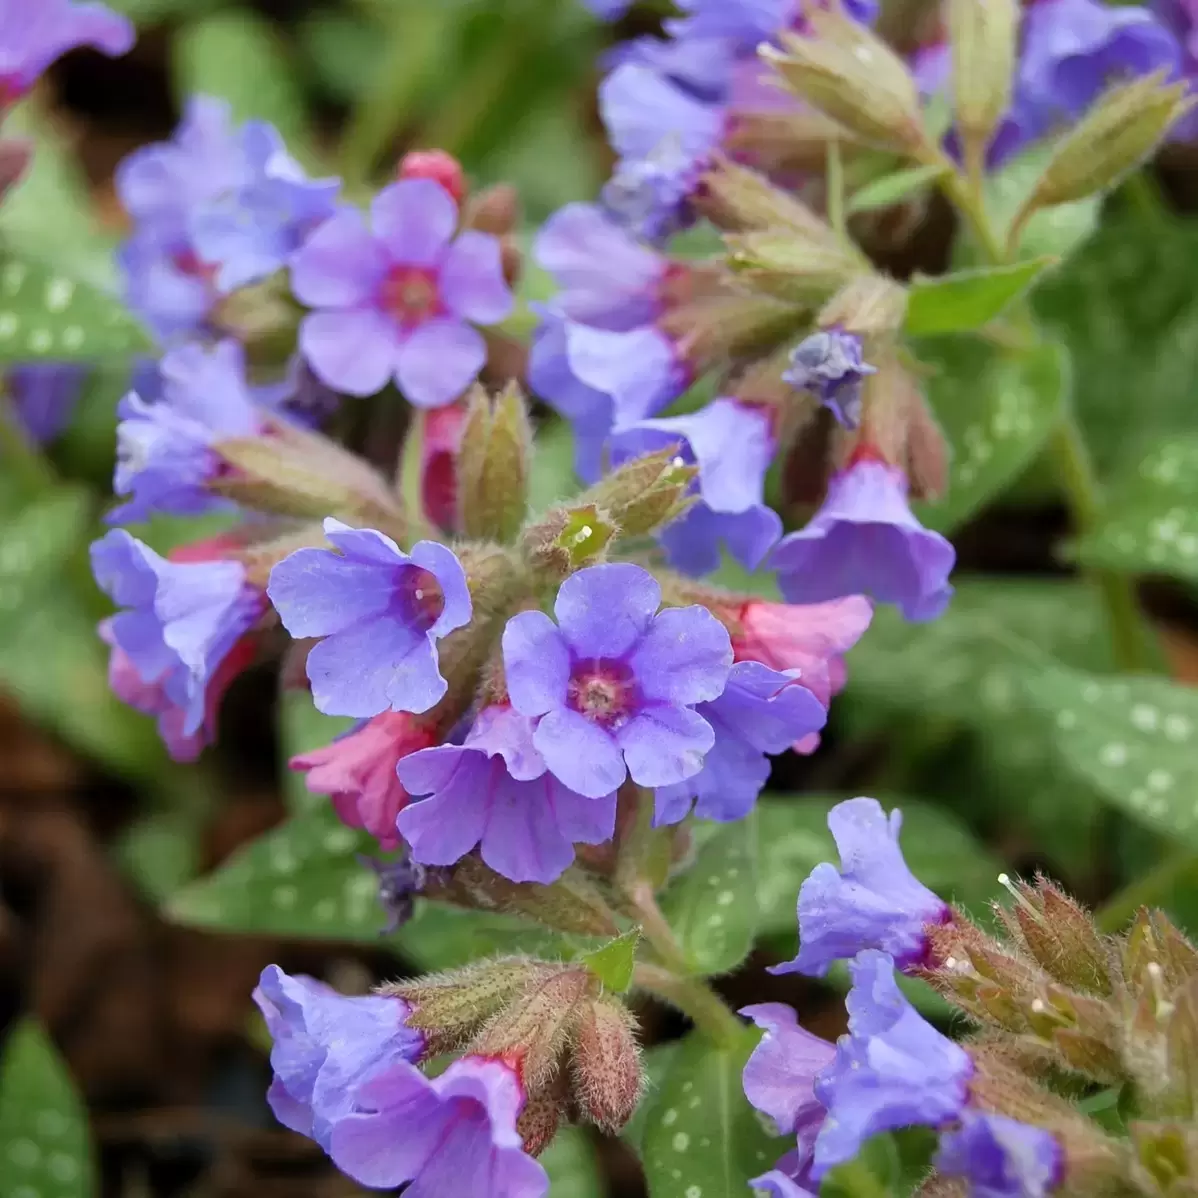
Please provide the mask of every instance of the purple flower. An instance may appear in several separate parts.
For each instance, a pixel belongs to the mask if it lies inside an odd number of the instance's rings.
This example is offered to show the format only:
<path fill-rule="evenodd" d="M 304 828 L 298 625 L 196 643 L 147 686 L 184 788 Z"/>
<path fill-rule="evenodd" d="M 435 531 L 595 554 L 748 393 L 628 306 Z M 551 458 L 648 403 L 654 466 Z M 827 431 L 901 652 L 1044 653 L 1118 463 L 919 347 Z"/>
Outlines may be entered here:
<path fill-rule="evenodd" d="M 711 613 L 697 606 L 659 610 L 662 590 L 649 572 L 629 563 L 613 563 L 583 569 L 563 582 L 554 605 L 557 624 L 541 611 L 526 611 L 509 620 L 502 641 L 507 684 L 513 708 L 537 721 L 532 741 L 549 769 L 565 786 L 594 799 L 616 791 L 627 775 L 643 786 L 668 786 L 697 774 L 715 740 L 712 726 L 692 709 L 695 704 L 716 699 L 724 689 L 733 659 L 728 633 Z"/>
<path fill-rule="evenodd" d="M 815 1080 L 815 1096 L 827 1110 L 827 1117 L 815 1141 L 812 1176 L 819 1181 L 832 1167 L 854 1159 L 867 1139 L 877 1133 L 915 1125 L 939 1126 L 958 1117 L 966 1104 L 973 1063 L 966 1052 L 923 1020 L 897 987 L 892 959 L 885 953 L 867 949 L 848 966 L 854 984 L 847 999 L 850 1031 L 838 1041 L 835 1060 Z"/>
<path fill-rule="evenodd" d="M 114 478 L 114 493 L 132 498 L 107 516 L 110 522 L 142 521 L 157 513 L 195 514 L 227 505 L 226 501 L 210 492 L 207 484 L 221 472 L 223 462 L 215 447 L 222 440 L 260 435 L 264 425 L 263 414 L 246 382 L 244 355 L 238 343 L 226 340 L 209 350 L 193 342 L 169 351 L 159 363 L 162 396 L 155 402 L 146 402 L 132 391 L 118 404 L 117 463 Z"/>
<path fill-rule="evenodd" d="M 439 671 L 436 642 L 471 620 L 472 606 L 465 571 L 452 550 L 430 541 L 417 542 L 409 555 L 378 530 L 352 528 L 335 519 L 326 518 L 323 532 L 335 549 L 303 548 L 289 555 L 272 568 L 267 593 L 291 636 L 325 638 L 308 653 L 307 670 L 316 707 L 324 713 L 368 718 L 389 709 L 419 714 L 433 708 L 447 692 L 447 683 Z"/>
<path fill-rule="evenodd" d="M 866 376 L 876 373 L 876 369 L 864 361 L 861 337 L 836 328 L 817 331 L 795 347 L 790 356 L 791 368 L 782 375 L 783 380 L 797 389 L 810 391 L 831 411 L 839 424 L 848 429 L 855 429 L 859 423 L 863 380 Z"/>
<path fill-rule="evenodd" d="M 1042 0 L 1026 8 L 1022 33 L 1023 43 L 1017 90 L 1058 122 L 1078 117 L 1116 79 L 1147 74 L 1157 70 L 1175 71 L 1179 63 L 1179 45 L 1147 9 L 1137 6 L 1111 6 L 1092 0 Z"/>
<path fill-rule="evenodd" d="M 719 37 L 733 40 L 742 52 L 753 53 L 760 42 L 773 40 L 783 30 L 803 27 L 803 9 L 813 0 L 680 0 L 679 6 L 688 16 L 667 23 L 667 28 L 678 37 Z M 860 23 L 871 24 L 877 17 L 879 6 L 876 0 L 845 0 L 843 7 L 847 14 Z M 815 0 L 814 7 L 830 8 L 828 0 Z"/>
<path fill-rule="evenodd" d="M 738 47 L 726 37 L 681 35 L 673 39 L 645 36 L 619 44 L 607 55 L 605 62 L 613 69 L 625 63 L 636 64 L 650 69 L 673 84 L 702 101 L 713 103 L 727 98 L 738 56 Z"/>
<path fill-rule="evenodd" d="M 695 709 L 715 730 L 715 743 L 704 759 L 703 770 L 685 781 L 656 789 L 655 820 L 658 825 L 676 823 L 688 814 L 693 801 L 697 817 L 725 822 L 737 821 L 749 813 L 768 777 L 770 765 L 767 754 L 778 754 L 819 731 L 826 722 L 826 711 L 817 697 L 801 683 L 798 671 L 782 674 L 754 660 L 734 663 L 722 696 Z"/>
<path fill-rule="evenodd" d="M 1192 0 L 1153 0 L 1151 7 L 1158 19 L 1174 36 L 1180 46 L 1182 75 L 1189 80 L 1192 94 L 1198 75 L 1198 5 Z M 1198 137 L 1198 112 L 1191 111 L 1176 124 L 1171 131 L 1171 135 L 1175 140 L 1191 141 Z"/>
<path fill-rule="evenodd" d="M 0 109 L 9 106 L 26 94 L 49 65 L 65 53 L 80 46 L 92 47 L 110 56 L 122 56 L 132 47 L 136 35 L 131 21 L 98 3 L 74 3 L 64 0 L 0 0 Z"/>
<path fill-rule="evenodd" d="M 188 213 L 191 244 L 202 261 L 218 266 L 215 283 L 223 294 L 265 278 L 286 265 L 308 234 L 335 212 L 341 181 L 336 178 L 311 180 L 288 153 L 278 131 L 263 121 L 248 121 L 237 136 L 242 157 L 240 185 L 211 197 Z"/>
<path fill-rule="evenodd" d="M 671 565 L 697 577 L 719 568 L 722 542 L 747 569 L 756 569 L 782 533 L 782 523 L 776 512 L 764 503 L 764 479 L 775 450 L 768 412 L 744 407 L 729 399 L 718 399 L 699 412 L 685 416 L 645 420 L 616 432 L 611 443 L 613 464 L 675 444 L 682 462 L 699 464 L 699 501 L 658 535 Z"/>
<path fill-rule="evenodd" d="M 625 63 L 612 72 L 600 87 L 600 109 L 612 146 L 620 157 L 616 172 L 602 192 L 603 203 L 616 221 L 646 240 L 659 241 L 690 221 L 684 205 L 709 155 L 717 146 L 724 131 L 725 115 L 720 107 L 700 101 L 648 67 L 637 63 Z"/>
<path fill-rule="evenodd" d="M 527 375 L 532 389 L 572 423 L 576 440 L 576 465 L 581 478 L 593 482 L 602 472 L 603 448 L 611 428 L 623 428 L 655 414 L 680 395 L 689 383 L 690 374 L 675 345 L 656 326 L 646 325 L 617 333 L 568 320 L 552 309 L 542 310 L 542 323 L 534 336 Z"/>
<path fill-rule="evenodd" d="M 950 907 L 915 878 L 904 861 L 898 841 L 902 813 L 896 809 L 888 817 L 875 799 L 861 797 L 838 803 L 828 814 L 828 824 L 843 862 L 839 871 L 829 863 L 818 864 L 801 886 L 798 901 L 800 948 L 795 961 L 770 969 L 779 974 L 796 972 L 822 977 L 834 961 L 851 958 L 864 949 L 880 949 L 889 952 L 901 969 L 921 962 L 927 956 L 926 925 L 945 922 L 950 916 Z"/>
<path fill-rule="evenodd" d="M 551 774 L 533 742 L 532 722 L 509 707 L 491 706 L 480 712 L 463 744 L 426 749 L 405 758 L 399 765 L 399 776 L 408 792 L 433 796 L 401 811 L 397 828 L 411 847 L 414 859 L 428 865 L 452 865 L 479 844 L 483 860 L 497 872 L 515 882 L 552 883 L 573 863 L 575 842 L 598 844 L 612 839 L 617 801 L 614 791 L 600 797 L 585 797 L 570 790 Z"/>
<path fill-rule="evenodd" d="M 526 1098 L 516 1071 L 499 1060 L 471 1056 L 457 1060 L 436 1078 L 427 1078 L 413 1066 L 401 1062 L 355 1089 L 354 1112 L 339 1120 L 331 1132 L 329 1152 L 336 1166 L 356 1181 L 371 1188 L 390 1189 L 411 1181 L 410 1198 L 541 1198 L 548 1193 L 548 1178 L 542 1166 L 524 1153 L 516 1122 Z"/>
<path fill-rule="evenodd" d="M 583 0 L 584 5 L 598 16 L 606 20 L 615 20 L 622 16 L 631 5 L 632 0 Z"/>
<path fill-rule="evenodd" d="M 907 501 L 907 481 L 901 470 L 871 456 L 861 456 L 830 480 L 825 501 L 813 519 L 802 529 L 785 537 L 774 551 L 772 560 L 784 598 L 793 603 L 808 604 L 861 593 L 899 606 L 908 620 L 924 621 L 936 618 L 944 609 L 953 591 L 947 580 L 956 559 L 953 547 L 942 535 L 924 528 L 912 513 Z"/>
<path fill-rule="evenodd" d="M 210 692 L 241 638 L 256 624 L 265 607 L 264 595 L 246 582 L 245 569 L 241 562 L 214 560 L 175 562 L 164 559 L 125 530 L 113 530 L 91 545 L 91 564 L 98 584 L 121 609 L 108 623 L 110 642 L 122 651 L 143 683 L 152 686 L 168 704 L 184 712 L 179 737 L 192 737 L 209 719 Z"/>
<path fill-rule="evenodd" d="M 386 187 L 371 203 L 371 229 L 356 209 L 343 209 L 310 237 L 292 261 L 292 285 L 298 299 L 315 310 L 302 320 L 300 348 L 317 376 L 336 389 L 354 395 L 371 395 L 393 378 L 408 399 L 418 407 L 440 407 L 455 400 L 477 376 L 486 359 L 486 342 L 472 324 L 492 325 L 508 316 L 514 301 L 503 275 L 500 242 L 496 237 L 469 229 L 453 239 L 458 223 L 458 205 L 444 188 L 430 179 L 406 179 Z"/>
<path fill-rule="evenodd" d="M 837 1052 L 831 1044 L 799 1027 L 794 1010 L 786 1004 L 768 1003 L 741 1008 L 741 1012 L 766 1032 L 743 1070 L 743 1088 L 750 1103 L 772 1121 L 780 1135 L 794 1135 L 797 1139 L 796 1148 L 781 1159 L 773 1171 L 749 1183 L 779 1198 L 793 1198 L 818 1192 L 818 1186 L 810 1177 L 813 1147 L 827 1113 L 814 1095 L 815 1077 L 833 1061 Z"/>
<path fill-rule="evenodd" d="M 555 308 L 569 320 L 616 331 L 627 331 L 652 322 L 661 311 L 660 288 L 671 266 L 666 258 L 632 238 L 600 208 L 594 204 L 572 203 L 556 212 L 541 229 L 534 244 L 534 256 L 538 264 L 551 274 L 561 289 L 554 297 Z"/>
<path fill-rule="evenodd" d="M 352 1111 L 355 1092 L 363 1082 L 400 1062 L 418 1061 L 426 1047 L 423 1035 L 405 1025 L 410 1007 L 400 998 L 379 996 L 347 997 L 311 977 L 288 975 L 275 964 L 265 967 L 253 996 L 263 1015 L 274 1042 L 270 1058 L 275 1075 L 267 1096 L 276 1118 L 288 1128 L 310 1137 L 328 1151 L 328 1139 L 337 1122 Z"/>
<path fill-rule="evenodd" d="M 961 1126 L 942 1135 L 935 1166 L 942 1174 L 968 1179 L 970 1198 L 1046 1198 L 1062 1180 L 1064 1160 L 1061 1146 L 1050 1132 L 1001 1115 L 966 1111 L 962 1116 Z"/>
<path fill-rule="evenodd" d="M 189 101 L 183 120 L 170 141 L 137 149 L 119 165 L 116 176 L 117 193 L 134 222 L 134 233 L 120 250 L 128 301 L 164 338 L 202 328 L 220 293 L 266 277 L 286 264 L 305 235 L 336 210 L 337 179 L 310 181 L 286 152 L 278 133 L 268 124 L 252 120 L 235 131 L 227 103 L 199 95 Z"/>
<path fill-rule="evenodd" d="M 30 363 L 11 368 L 7 375 L 7 390 L 14 406 L 16 416 L 29 437 L 35 441 L 43 443 L 54 439 L 66 426 L 74 409 L 87 374 L 87 367 L 52 363 Z"/>

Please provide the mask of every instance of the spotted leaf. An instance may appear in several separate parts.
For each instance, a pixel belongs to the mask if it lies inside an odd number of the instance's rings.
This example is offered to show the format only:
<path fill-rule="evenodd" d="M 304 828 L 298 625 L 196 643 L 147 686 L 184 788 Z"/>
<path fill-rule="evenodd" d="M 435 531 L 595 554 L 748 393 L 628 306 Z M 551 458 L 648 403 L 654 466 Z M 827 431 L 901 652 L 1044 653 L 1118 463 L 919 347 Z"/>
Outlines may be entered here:
<path fill-rule="evenodd" d="M 1101 797 L 1139 821 L 1167 835 L 1198 845 L 1198 739 L 1198 691 L 1155 677 L 1105 677 L 1060 668 L 1026 673 L 1023 685 L 1042 715 L 1053 722 L 1053 740 L 1060 759 L 1071 771 L 1089 781 Z"/>
<path fill-rule="evenodd" d="M 694 971 L 706 975 L 728 972 L 741 963 L 751 950 L 758 923 L 757 882 L 757 831 L 755 814 L 741 821 L 719 827 L 701 847 L 694 865 L 673 883 L 663 898 L 663 909 Z"/>
<path fill-rule="evenodd" d="M 956 272 L 937 276 L 916 276 L 911 283 L 905 326 L 907 333 L 914 335 L 937 335 L 967 332 L 980 328 L 996 318 L 1011 304 L 1030 291 L 1042 274 L 1056 262 L 1053 257 L 1041 257 L 1009 265 Z"/>
<path fill-rule="evenodd" d="M 930 527 L 945 532 L 962 523 L 1008 487 L 1037 456 L 1058 417 L 1069 385 L 1069 359 L 1061 345 L 1047 344 L 1024 354 L 995 356 L 974 380 L 953 372 L 933 381 L 929 397 L 952 449 L 951 470 L 947 495 L 936 503 L 916 505 L 921 520 Z"/>
<path fill-rule="evenodd" d="M 745 1063 L 760 1036 L 746 1028 L 733 1044 L 719 1048 L 698 1034 L 690 1036 L 672 1057 L 667 1074 L 651 1103 L 644 1123 L 642 1158 L 651 1198 L 746 1198 L 749 1180 L 766 1172 L 794 1143 L 769 1134 L 743 1094 L 741 1077 Z"/>
<path fill-rule="evenodd" d="M 30 1020 L 18 1024 L 9 1036 L 0 1065 L 0 1198 L 87 1198 L 93 1191 L 93 1165 L 85 1108 L 53 1045 L 36 1023 Z"/>
<path fill-rule="evenodd" d="M 88 361 L 125 357 L 152 347 L 143 330 L 116 298 L 83 281 L 71 277 L 32 259 L 23 259 L 6 252 L 0 259 L 0 363 L 17 363 L 43 361 Z"/>
<path fill-rule="evenodd" d="M 567 1195 L 571 1198 L 602 1198 L 605 1192 L 595 1151 L 585 1132 L 579 1127 L 567 1127 L 558 1132 L 549 1146 L 539 1159 L 549 1176 L 551 1194 Z"/>
<path fill-rule="evenodd" d="M 1077 558 L 1084 564 L 1143 574 L 1165 574 L 1198 582 L 1198 437 L 1173 436 L 1148 451 L 1130 476 L 1112 484 L 1103 520 L 1076 546 Z"/>

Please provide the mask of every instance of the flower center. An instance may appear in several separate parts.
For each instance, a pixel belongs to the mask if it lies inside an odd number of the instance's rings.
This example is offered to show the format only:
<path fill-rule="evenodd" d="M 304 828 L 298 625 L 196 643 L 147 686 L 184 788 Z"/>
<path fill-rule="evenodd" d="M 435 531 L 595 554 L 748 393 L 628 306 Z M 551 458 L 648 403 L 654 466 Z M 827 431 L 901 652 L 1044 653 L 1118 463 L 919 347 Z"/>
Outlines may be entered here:
<path fill-rule="evenodd" d="M 170 255 L 172 263 L 179 272 L 187 276 L 199 279 L 206 283 L 212 283 L 218 271 L 217 266 L 203 262 L 190 247 L 177 250 Z"/>
<path fill-rule="evenodd" d="M 382 307 L 405 326 L 419 325 L 442 311 L 435 273 L 428 267 L 396 266 L 389 271 L 381 286 L 379 299 Z"/>
<path fill-rule="evenodd" d="M 404 566 L 399 568 L 393 594 L 402 620 L 406 625 L 420 632 L 427 632 L 439 618 L 444 608 L 444 596 L 440 584 L 435 575 L 419 566 Z"/>
<path fill-rule="evenodd" d="M 27 84 L 23 83 L 17 75 L 0 76 L 0 111 L 15 104 L 25 96 L 30 89 Z"/>
<path fill-rule="evenodd" d="M 618 726 L 628 718 L 636 700 L 635 681 L 628 667 L 619 661 L 591 660 L 576 664 L 569 684 L 568 699 L 570 706 L 590 720 L 608 728 Z"/>

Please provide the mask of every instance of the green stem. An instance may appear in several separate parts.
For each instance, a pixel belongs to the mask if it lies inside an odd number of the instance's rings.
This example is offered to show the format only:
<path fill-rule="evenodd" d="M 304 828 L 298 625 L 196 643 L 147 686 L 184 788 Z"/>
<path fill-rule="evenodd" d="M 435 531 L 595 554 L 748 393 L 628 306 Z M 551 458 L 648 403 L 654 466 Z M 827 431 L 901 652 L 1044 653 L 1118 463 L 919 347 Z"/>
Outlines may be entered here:
<path fill-rule="evenodd" d="M 1072 412 L 1066 408 L 1053 432 L 1049 447 L 1072 514 L 1077 533 L 1083 534 L 1093 527 L 1101 514 L 1101 493 L 1086 444 Z M 1137 671 L 1147 668 L 1146 645 L 1133 580 L 1127 575 L 1112 570 L 1094 569 L 1088 574 L 1103 599 L 1115 660 L 1122 671 Z"/>
<path fill-rule="evenodd" d="M 698 979 L 678 976 L 669 970 L 652 964 L 638 963 L 634 968 L 633 984 L 669 1003 L 691 1019 L 699 1031 L 718 1044 L 725 1045 L 733 1043 L 741 1034 L 742 1024 L 719 996 L 704 982 Z"/>
<path fill-rule="evenodd" d="M 1141 907 L 1158 904 L 1181 882 L 1198 882 L 1198 855 L 1188 849 L 1169 855 L 1146 874 L 1120 890 L 1096 912 L 1095 921 L 1100 930 L 1113 935 L 1123 930 Z"/>

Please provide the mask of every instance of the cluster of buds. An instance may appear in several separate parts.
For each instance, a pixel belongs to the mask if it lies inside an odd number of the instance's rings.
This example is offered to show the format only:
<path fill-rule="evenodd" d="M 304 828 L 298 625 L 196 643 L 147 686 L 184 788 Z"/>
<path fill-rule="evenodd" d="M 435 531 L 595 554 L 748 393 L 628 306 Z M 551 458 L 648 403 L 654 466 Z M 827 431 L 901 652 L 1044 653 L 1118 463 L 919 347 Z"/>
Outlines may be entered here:
<path fill-rule="evenodd" d="M 744 1073 L 751 1102 L 799 1136 L 800 1156 L 786 1166 L 794 1183 L 816 1182 L 830 1168 L 853 1158 L 868 1134 L 922 1124 L 940 1131 L 940 1149 L 920 1194 L 1085 1195 L 1106 1194 L 1160 1196 L 1189 1193 L 1198 1182 L 1195 1070 L 1198 1066 L 1198 951 L 1162 912 L 1142 909 L 1123 935 L 1103 934 L 1091 914 L 1043 877 L 1030 884 L 1000 879 L 1014 897 L 1013 906 L 994 905 L 1000 936 L 984 932 L 963 910 L 951 908 L 912 877 L 898 849 L 899 812 L 887 818 L 873 799 L 853 799 L 834 808 L 828 820 L 845 865 L 820 865 L 801 887 L 798 908 L 801 947 L 798 959 L 775 970 L 822 974 L 835 959 L 850 960 L 849 1032 L 837 1050 L 800 1029 L 788 1009 L 769 1004 L 745 1011 L 768 1032 Z M 950 1041 L 920 1017 L 894 985 L 897 970 L 927 981 L 968 1019 L 972 1030 L 958 1042 Z M 778 1090 L 767 1085 L 771 1070 L 790 1072 L 789 1107 L 779 1108 Z M 1089 1117 L 1117 1105 L 1119 1120 Z"/>
<path fill-rule="evenodd" d="M 448 1193 L 448 1179 L 477 1186 L 453 1192 L 520 1196 L 543 1195 L 547 1182 L 535 1159 L 552 1140 L 561 1121 L 589 1122 L 614 1133 L 630 1119 L 643 1087 L 636 1022 L 618 997 L 604 992 L 603 983 L 585 967 L 505 958 L 418 980 L 385 985 L 369 997 L 343 997 L 310 978 L 289 976 L 273 965 L 264 972 L 255 996 L 273 1037 L 276 1080 L 269 1097 L 277 1117 L 288 1126 L 312 1135 L 345 1173 L 364 1184 L 382 1189 L 410 1183 L 431 1193 Z M 423 1074 L 419 1066 L 452 1053 L 456 1059 L 438 1073 Z"/>

